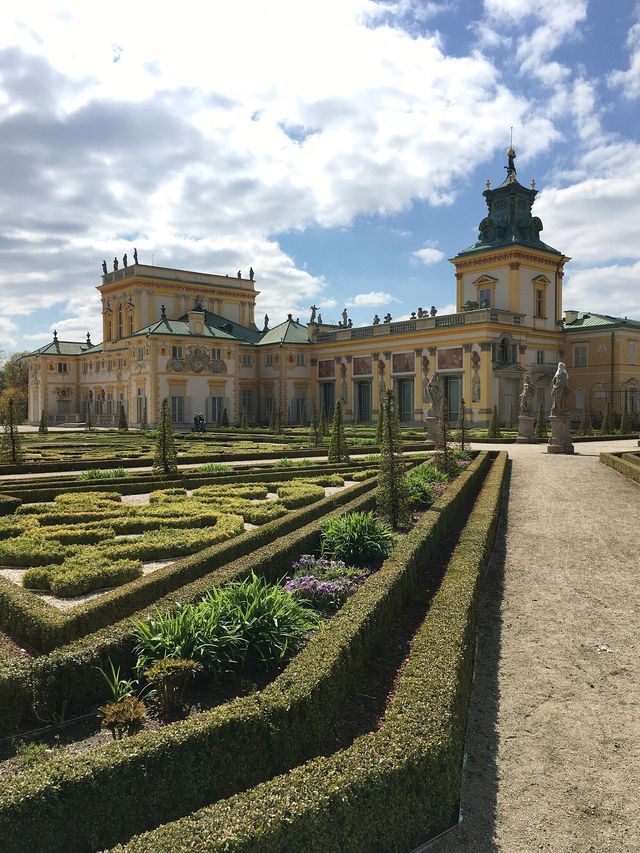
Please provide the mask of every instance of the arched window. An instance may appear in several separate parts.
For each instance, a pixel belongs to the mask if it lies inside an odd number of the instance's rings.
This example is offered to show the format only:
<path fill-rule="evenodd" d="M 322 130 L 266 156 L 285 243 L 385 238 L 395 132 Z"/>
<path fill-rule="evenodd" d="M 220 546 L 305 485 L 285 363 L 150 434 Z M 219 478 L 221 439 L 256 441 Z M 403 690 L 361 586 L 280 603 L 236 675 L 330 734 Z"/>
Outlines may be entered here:
<path fill-rule="evenodd" d="M 575 391 L 575 410 L 584 410 L 585 406 L 585 391 L 581 388 L 577 388 Z"/>
<path fill-rule="evenodd" d="M 508 340 L 505 336 L 501 341 L 500 346 L 500 362 L 506 363 L 510 361 L 510 345 Z"/>
<path fill-rule="evenodd" d="M 118 339 L 122 338 L 124 333 L 124 326 L 123 319 L 124 321 L 123 312 L 123 307 L 121 303 L 118 308 Z"/>

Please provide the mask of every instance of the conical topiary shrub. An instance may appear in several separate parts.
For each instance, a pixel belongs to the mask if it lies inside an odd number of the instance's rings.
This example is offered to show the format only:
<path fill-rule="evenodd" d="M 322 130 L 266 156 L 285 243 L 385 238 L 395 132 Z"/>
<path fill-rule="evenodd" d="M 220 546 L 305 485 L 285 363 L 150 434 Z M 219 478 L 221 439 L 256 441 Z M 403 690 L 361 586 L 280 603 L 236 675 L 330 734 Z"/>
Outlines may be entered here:
<path fill-rule="evenodd" d="M 18 428 L 18 420 L 15 405 L 13 399 L 8 399 L 4 413 L 4 421 L 2 441 L 0 443 L 0 461 L 12 464 L 19 464 L 22 460 L 21 438 Z"/>
<path fill-rule="evenodd" d="M 327 413 L 325 404 L 323 403 L 321 407 L 319 425 L 319 430 L 321 439 L 325 437 L 329 434 L 329 430 Z"/>
<path fill-rule="evenodd" d="M 629 413 L 628 411 L 627 396 L 628 395 L 624 394 L 623 403 L 623 407 L 621 415 L 620 424 L 620 434 L 625 435 L 631 432 L 631 425 Z"/>
<path fill-rule="evenodd" d="M 614 433 L 612 405 L 611 401 L 607 401 L 606 403 L 599 435 L 610 435 Z"/>
<path fill-rule="evenodd" d="M 44 435 L 48 433 L 48 421 L 45 409 L 42 409 L 38 430 L 39 435 Z"/>
<path fill-rule="evenodd" d="M 538 440 L 546 440 L 548 435 L 546 426 L 545 421 L 545 417 L 544 404 L 541 403 L 539 409 L 535 427 L 535 435 Z"/>
<path fill-rule="evenodd" d="M 328 462 L 334 463 L 349 462 L 349 457 L 344 430 L 342 411 L 342 404 L 339 400 L 335 406 L 328 452 Z"/>
<path fill-rule="evenodd" d="M 494 406 L 493 412 L 487 429 L 487 438 L 495 439 L 501 437 L 500 426 L 499 428 L 497 406 Z"/>
<path fill-rule="evenodd" d="M 125 409 L 123 404 L 121 402 L 120 407 L 119 415 L 118 430 L 121 432 L 128 432 L 128 424 Z"/>
<path fill-rule="evenodd" d="M 383 425 L 380 449 L 380 465 L 376 498 L 378 513 L 389 522 L 394 530 L 408 525 L 409 517 L 405 472 L 397 411 L 392 389 L 387 389 L 380 410 Z"/>
<path fill-rule="evenodd" d="M 177 473 L 176 455 L 172 420 L 168 399 L 164 397 L 161 408 L 156 440 L 156 445 L 153 466 L 154 471 L 158 471 L 166 475 Z"/>

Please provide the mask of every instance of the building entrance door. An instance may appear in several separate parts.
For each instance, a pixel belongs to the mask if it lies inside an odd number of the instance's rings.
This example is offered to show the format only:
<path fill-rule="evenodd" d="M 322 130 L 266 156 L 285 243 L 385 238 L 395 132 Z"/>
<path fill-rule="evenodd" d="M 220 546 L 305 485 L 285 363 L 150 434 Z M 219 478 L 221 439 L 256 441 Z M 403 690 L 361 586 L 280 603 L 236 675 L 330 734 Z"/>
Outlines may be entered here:
<path fill-rule="evenodd" d="M 356 383 L 356 417 L 359 422 L 367 422 L 371 421 L 371 380 L 366 381 L 360 381 Z"/>
<path fill-rule="evenodd" d="M 519 384 L 517 379 L 506 379 L 504 389 L 504 403 L 502 415 L 503 423 L 513 426 L 517 421 L 519 406 L 519 401 L 518 388 Z"/>
<path fill-rule="evenodd" d="M 324 405 L 327 417 L 332 417 L 335 404 L 335 382 L 322 382 L 320 385 L 320 407 Z"/>
<path fill-rule="evenodd" d="M 461 383 L 460 377 L 456 376 L 445 376 L 444 380 L 445 388 L 445 398 L 447 403 L 448 423 L 457 423 L 460 415 Z"/>
<path fill-rule="evenodd" d="M 410 378 L 397 380 L 397 396 L 398 414 L 400 422 L 408 422 L 413 420 L 414 379 Z"/>

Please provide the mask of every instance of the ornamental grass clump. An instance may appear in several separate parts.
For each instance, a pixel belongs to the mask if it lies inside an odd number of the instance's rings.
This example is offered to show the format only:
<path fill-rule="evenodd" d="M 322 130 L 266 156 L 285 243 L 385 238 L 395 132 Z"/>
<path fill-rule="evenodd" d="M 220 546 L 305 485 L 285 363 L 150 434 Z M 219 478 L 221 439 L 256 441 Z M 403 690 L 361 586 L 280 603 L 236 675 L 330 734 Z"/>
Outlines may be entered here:
<path fill-rule="evenodd" d="M 310 630 L 318 626 L 319 618 L 311 609 L 280 586 L 271 584 L 252 573 L 251 578 L 211 589 L 204 598 L 194 604 L 186 604 L 169 613 L 161 613 L 147 622 L 134 622 L 134 630 L 137 641 L 135 651 L 138 656 L 137 669 L 143 673 L 154 661 L 169 658 L 195 660 L 216 683 L 229 673 L 237 673 L 247 669 L 271 669 L 281 664 L 298 648 Z"/>
<path fill-rule="evenodd" d="M 321 555 L 336 560 L 342 560 L 352 565 L 371 568 L 380 564 L 392 550 L 396 537 L 389 527 L 374 516 L 373 512 L 354 512 L 343 515 L 331 517 L 321 523 Z"/>

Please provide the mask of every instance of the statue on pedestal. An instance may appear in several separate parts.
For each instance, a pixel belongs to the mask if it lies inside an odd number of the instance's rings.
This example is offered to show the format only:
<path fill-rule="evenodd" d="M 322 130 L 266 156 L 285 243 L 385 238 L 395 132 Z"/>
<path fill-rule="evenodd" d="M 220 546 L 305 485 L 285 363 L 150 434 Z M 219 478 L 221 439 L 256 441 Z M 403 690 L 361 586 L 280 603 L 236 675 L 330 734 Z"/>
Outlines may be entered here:
<path fill-rule="evenodd" d="M 553 378 L 551 396 L 551 416 L 558 416 L 567 414 L 567 405 L 569 393 L 568 376 L 564 362 L 559 362 L 557 370 Z"/>
<path fill-rule="evenodd" d="M 520 404 L 519 415 L 532 415 L 532 406 L 535 395 L 535 389 L 527 374 L 524 381 L 523 389 L 520 396 Z"/>

